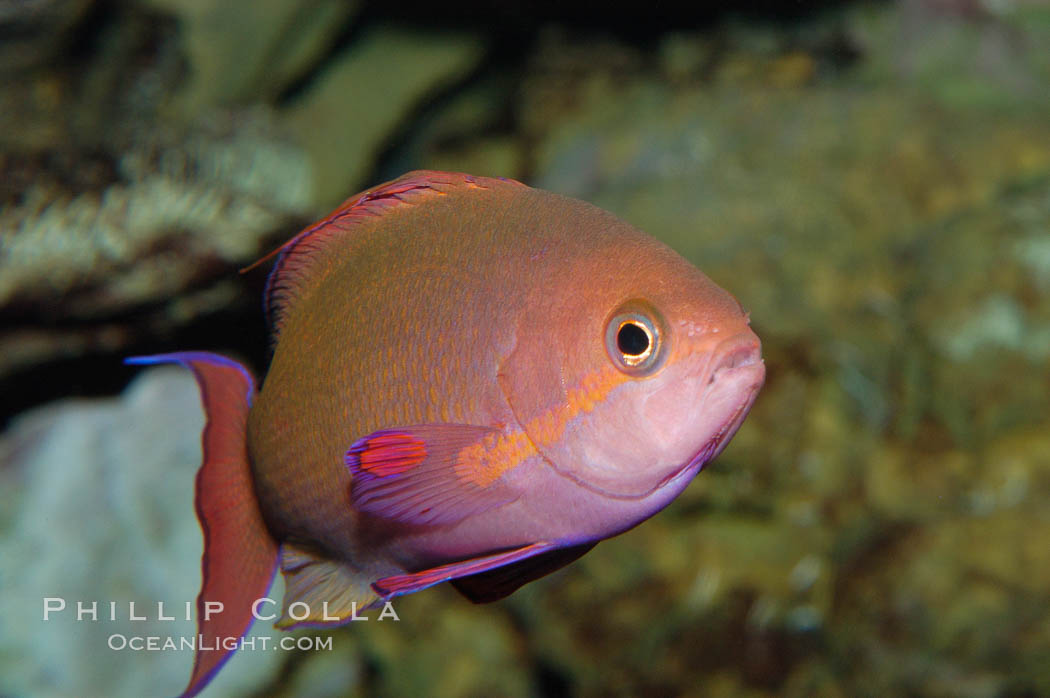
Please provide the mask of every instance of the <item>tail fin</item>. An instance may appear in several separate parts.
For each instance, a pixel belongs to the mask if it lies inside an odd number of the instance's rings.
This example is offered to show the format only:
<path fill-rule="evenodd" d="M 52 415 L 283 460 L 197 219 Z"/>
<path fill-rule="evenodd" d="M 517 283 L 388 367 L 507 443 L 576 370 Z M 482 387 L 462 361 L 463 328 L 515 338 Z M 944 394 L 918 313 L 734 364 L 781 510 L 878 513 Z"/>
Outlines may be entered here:
<path fill-rule="evenodd" d="M 190 369 L 198 382 L 207 417 L 203 435 L 203 461 L 196 480 L 196 507 L 204 537 L 204 553 L 202 559 L 202 587 L 197 600 L 198 644 L 191 678 L 182 696 L 191 697 L 201 691 L 233 653 L 236 643 L 225 638 L 239 638 L 246 634 L 253 621 L 251 603 L 266 595 L 274 576 L 278 559 L 278 546 L 266 528 L 254 493 L 246 442 L 247 416 L 256 391 L 254 381 L 248 370 L 236 361 L 207 352 L 182 352 L 125 359 L 125 363 L 136 365 L 166 363 L 178 363 Z"/>

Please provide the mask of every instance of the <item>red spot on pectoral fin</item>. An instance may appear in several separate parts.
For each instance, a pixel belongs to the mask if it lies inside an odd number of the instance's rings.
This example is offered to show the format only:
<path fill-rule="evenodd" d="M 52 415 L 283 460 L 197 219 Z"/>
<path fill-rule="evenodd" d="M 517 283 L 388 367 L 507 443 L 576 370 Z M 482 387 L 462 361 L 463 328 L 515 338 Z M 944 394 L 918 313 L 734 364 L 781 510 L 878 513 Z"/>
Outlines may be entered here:
<path fill-rule="evenodd" d="M 247 416 L 255 393 L 254 381 L 246 369 L 237 362 L 218 355 L 204 352 L 184 352 L 126 359 L 129 364 L 179 363 L 192 371 L 198 383 L 207 417 L 202 439 L 203 459 L 196 480 L 196 508 L 204 536 L 204 553 L 202 559 L 202 586 L 197 602 L 198 632 L 201 637 L 190 680 L 183 695 L 194 696 L 202 690 L 234 651 L 223 647 L 225 638 L 239 638 L 247 633 L 253 620 L 251 609 L 253 601 L 266 595 L 276 570 L 279 548 L 267 530 L 255 497 L 246 443 Z M 214 601 L 222 604 L 221 613 L 215 610 Z"/>
<path fill-rule="evenodd" d="M 464 449 L 480 442 L 498 431 L 492 428 L 473 425 L 443 424 L 427 424 L 378 431 L 359 439 L 346 452 L 344 461 L 351 474 L 351 504 L 356 510 L 378 517 L 415 525 L 441 525 L 455 523 L 473 515 L 513 500 L 513 491 L 498 480 L 480 486 L 459 460 Z"/>
<path fill-rule="evenodd" d="M 403 473 L 423 462 L 427 455 L 425 442 L 409 433 L 394 431 L 385 431 L 376 433 L 358 441 L 347 452 L 346 459 L 354 459 L 356 469 L 376 477 L 386 477 Z"/>
<path fill-rule="evenodd" d="M 373 583 L 372 587 L 384 601 L 395 596 L 416 592 L 446 581 L 480 573 L 518 562 L 556 548 L 555 543 L 540 542 L 508 551 L 448 564 L 414 573 L 383 578 Z"/>

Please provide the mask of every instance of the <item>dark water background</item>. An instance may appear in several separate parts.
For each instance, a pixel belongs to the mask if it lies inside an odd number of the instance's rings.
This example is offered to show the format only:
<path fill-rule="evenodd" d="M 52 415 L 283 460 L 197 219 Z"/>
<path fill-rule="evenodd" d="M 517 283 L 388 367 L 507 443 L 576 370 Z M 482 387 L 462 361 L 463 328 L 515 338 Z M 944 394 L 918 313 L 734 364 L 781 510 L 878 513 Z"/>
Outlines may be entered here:
<path fill-rule="evenodd" d="M 0 1 L 0 472 L 0 696 L 173 694 L 188 676 L 190 653 L 115 651 L 106 646 L 111 635 L 192 635 L 188 622 L 129 621 L 126 602 L 182 604 L 196 595 L 200 542 L 190 498 L 201 417 L 193 381 L 175 369 L 136 374 L 118 363 L 125 355 L 190 347 L 223 351 L 264 372 L 268 346 L 259 301 L 266 270 L 235 273 L 353 192 L 418 167 L 505 176 L 594 202 L 671 244 L 745 304 L 764 343 L 768 383 L 734 442 L 666 512 L 503 602 L 476 608 L 442 587 L 398 601 L 399 623 L 374 621 L 302 636 L 333 638 L 331 651 L 240 652 L 221 675 L 211 695 L 572 696 L 1050 696 L 1050 6 L 1038 0 L 906 0 L 877 3 L 746 3 L 731 13 L 701 2 L 686 14 L 657 3 L 614 12 L 595 3 L 403 3 L 249 0 Z M 42 620 L 42 597 L 121 603 L 116 621 Z"/>

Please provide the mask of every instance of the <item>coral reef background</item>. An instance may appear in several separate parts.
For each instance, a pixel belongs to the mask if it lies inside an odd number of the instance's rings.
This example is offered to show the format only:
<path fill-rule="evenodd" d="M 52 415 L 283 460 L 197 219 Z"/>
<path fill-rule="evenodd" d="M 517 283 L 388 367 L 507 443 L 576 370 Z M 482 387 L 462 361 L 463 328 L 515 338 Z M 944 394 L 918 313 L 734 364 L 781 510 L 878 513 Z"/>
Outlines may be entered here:
<path fill-rule="evenodd" d="M 352 192 L 419 167 L 510 177 L 594 202 L 669 243 L 744 303 L 765 346 L 768 384 L 734 442 L 666 512 L 500 603 L 475 608 L 446 587 L 398 600 L 399 623 L 373 621 L 301 635 L 333 637 L 332 651 L 239 652 L 210 690 L 212 695 L 805 696 L 1050 696 L 1050 49 L 1050 7 L 1038 0 L 900 0 L 896 2 L 745 3 L 730 14 L 705 1 L 684 13 L 654 6 L 642 16 L 575 2 L 427 4 L 328 0 L 0 0 L 0 540 L 0 696 L 173 694 L 189 675 L 190 653 L 113 651 L 106 644 L 111 633 L 192 635 L 191 622 L 128 621 L 125 602 L 182 604 L 198 590 L 200 539 L 191 501 L 202 419 L 193 380 L 173 368 L 136 373 L 119 364 L 129 354 L 193 347 L 227 352 L 265 373 L 268 345 L 259 299 L 266 269 L 236 273 Z M 123 621 L 41 620 L 45 596 L 122 602 Z"/>

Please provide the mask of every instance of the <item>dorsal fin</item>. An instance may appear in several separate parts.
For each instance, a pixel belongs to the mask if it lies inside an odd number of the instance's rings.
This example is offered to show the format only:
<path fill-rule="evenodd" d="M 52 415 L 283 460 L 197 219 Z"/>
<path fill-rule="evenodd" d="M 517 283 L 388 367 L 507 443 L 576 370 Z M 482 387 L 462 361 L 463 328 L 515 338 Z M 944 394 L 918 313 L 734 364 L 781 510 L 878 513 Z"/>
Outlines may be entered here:
<path fill-rule="evenodd" d="M 420 170 L 408 173 L 394 180 L 377 186 L 349 198 L 328 216 L 309 226 L 275 251 L 279 256 L 268 278 L 264 294 L 264 306 L 275 340 L 280 332 L 286 311 L 292 301 L 298 296 L 304 279 L 308 277 L 318 251 L 324 249 L 326 242 L 338 236 L 353 234 L 354 225 L 366 219 L 382 215 L 402 205 L 418 204 L 422 199 L 432 195 L 446 193 L 453 187 L 488 188 L 488 179 L 460 173 Z M 500 178 L 501 181 L 523 186 L 514 180 Z"/>

